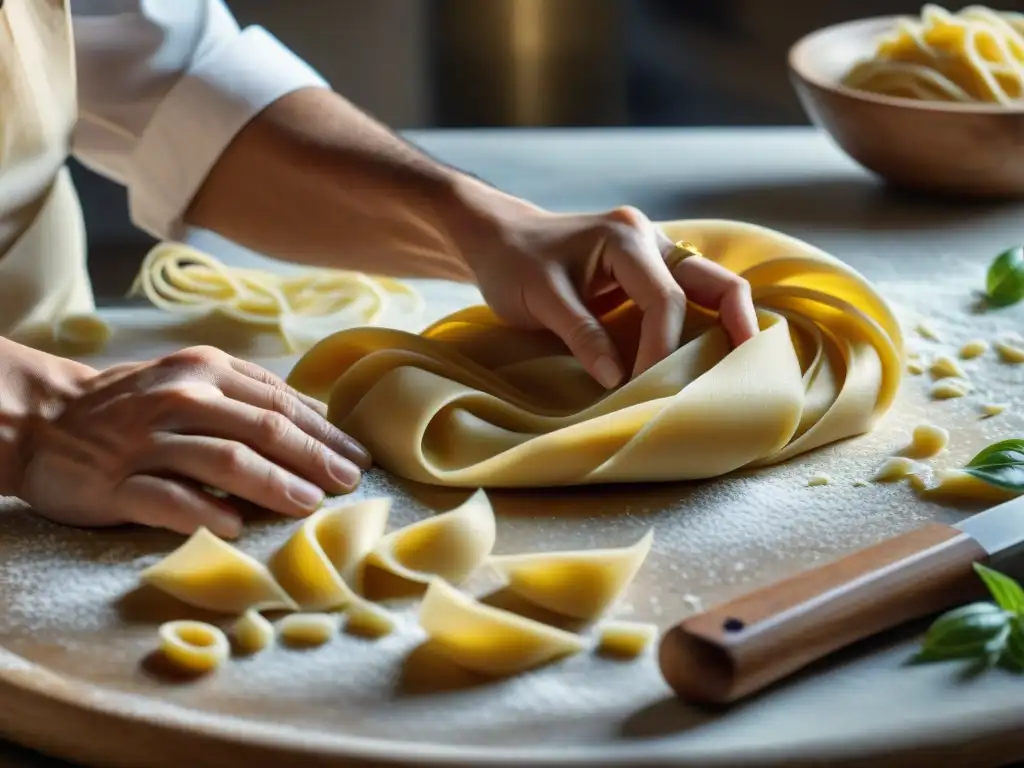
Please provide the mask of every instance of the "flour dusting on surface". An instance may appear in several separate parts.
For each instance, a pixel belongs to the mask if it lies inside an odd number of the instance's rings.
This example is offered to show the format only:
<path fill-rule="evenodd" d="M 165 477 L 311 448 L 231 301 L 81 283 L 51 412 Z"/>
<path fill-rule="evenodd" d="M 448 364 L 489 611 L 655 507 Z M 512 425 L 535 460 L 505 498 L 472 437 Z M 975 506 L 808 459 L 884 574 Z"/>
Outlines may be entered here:
<path fill-rule="evenodd" d="M 180 544 L 181 537 L 153 530 L 81 531 L 49 524 L 12 504 L 0 511 L 0 640 L 6 648 L 67 678 L 97 682 L 96 697 L 105 690 L 131 693 L 134 708 L 157 716 L 167 711 L 198 722 L 244 710 L 250 723 L 297 728 L 311 735 L 348 734 L 406 742 L 502 746 L 621 743 L 639 714 L 664 706 L 668 696 L 652 651 L 629 663 L 603 660 L 587 652 L 513 679 L 484 682 L 460 672 L 425 646 L 413 605 L 396 609 L 397 631 L 377 641 L 341 636 L 322 648 L 299 651 L 281 648 L 229 663 L 213 677 L 188 685 L 167 685 L 140 664 L 156 644 L 155 627 L 160 620 L 191 617 L 189 610 L 172 602 L 153 612 L 132 596 L 140 572 Z M 1024 366 L 1005 365 L 991 353 L 960 362 L 975 387 L 965 398 L 937 403 L 927 397 L 930 375 L 906 376 L 896 405 L 872 433 L 823 448 L 779 466 L 746 471 L 708 483 L 498 492 L 490 494 L 498 519 L 497 553 L 630 545 L 653 526 L 656 535 L 648 560 L 611 615 L 656 623 L 661 628 L 750 589 L 933 520 L 954 521 L 971 512 L 920 501 L 904 483 L 856 485 L 906 442 L 915 424 L 929 422 L 950 430 L 950 447 L 931 463 L 937 468 L 960 465 L 988 442 L 1022 434 Z M 978 284 L 978 274 L 943 276 L 941 268 L 922 282 L 883 275 L 878 287 L 894 303 L 910 347 L 926 362 L 938 355 L 953 355 L 970 339 L 995 337 L 1021 326 L 1021 311 L 977 313 L 965 285 Z M 459 505 L 469 491 L 422 488 L 371 471 L 356 496 L 393 495 L 390 529 Z M 252 524 L 237 546 L 264 558 L 298 525 L 293 521 L 262 521 Z M 861 715 L 830 720 L 832 730 L 860 727 L 872 717 L 871 694 L 854 683 L 828 700 L 841 712 L 845 695 Z M 1007 411 L 997 419 L 978 418 L 982 403 L 1007 403 Z M 763 741 L 778 737 L 778 727 L 750 725 Z M 825 472 L 832 480 L 828 486 L 807 487 L 807 478 Z M 923 338 L 913 330 L 925 321 L 940 341 Z M 19 656 L 5 655 L 0 668 L 11 669 Z M 696 742 L 709 737 L 699 728 L 686 738 Z M 926 679 L 908 671 L 907 685 Z"/>

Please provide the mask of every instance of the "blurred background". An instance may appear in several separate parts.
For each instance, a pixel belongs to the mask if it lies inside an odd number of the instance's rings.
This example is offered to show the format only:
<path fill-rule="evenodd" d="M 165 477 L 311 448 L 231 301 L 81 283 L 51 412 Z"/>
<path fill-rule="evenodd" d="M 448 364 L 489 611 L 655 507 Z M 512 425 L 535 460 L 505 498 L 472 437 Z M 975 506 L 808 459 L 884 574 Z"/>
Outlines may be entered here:
<path fill-rule="evenodd" d="M 396 129 L 674 126 L 785 125 L 808 123 L 787 80 L 786 51 L 803 34 L 831 23 L 872 15 L 920 12 L 919 0 L 505 0 L 227 0 L 240 23 L 263 25 L 306 59 L 349 99 Z M 122 296 L 150 239 L 130 224 L 123 190 L 77 165 L 73 169 L 85 209 L 92 253 L 104 253 L 102 274 L 93 274 L 98 298 Z M 1000 10 L 1024 10 L 1024 0 L 1002 0 Z M 944 6 L 958 11 L 963 3 Z"/>

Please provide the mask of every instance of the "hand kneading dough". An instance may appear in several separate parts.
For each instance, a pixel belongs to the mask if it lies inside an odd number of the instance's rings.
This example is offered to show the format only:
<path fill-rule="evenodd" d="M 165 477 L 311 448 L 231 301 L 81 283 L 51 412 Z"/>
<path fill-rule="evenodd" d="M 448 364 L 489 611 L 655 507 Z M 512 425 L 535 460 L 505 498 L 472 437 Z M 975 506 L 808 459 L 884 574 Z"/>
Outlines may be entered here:
<path fill-rule="evenodd" d="M 496 537 L 496 526 L 493 511 L 487 496 L 482 490 L 478 490 L 462 505 L 447 512 L 422 520 L 390 533 L 381 539 L 366 558 L 366 565 L 379 568 L 408 581 L 426 585 L 436 576 L 454 584 L 459 584 L 484 563 L 494 546 Z"/>
<path fill-rule="evenodd" d="M 230 644 L 224 633 L 217 627 L 198 621 L 181 620 L 163 623 L 158 630 L 160 641 L 160 650 L 164 657 L 181 671 L 194 674 L 212 671 L 221 665 L 230 655 Z"/>
<path fill-rule="evenodd" d="M 360 564 L 384 533 L 391 505 L 391 499 L 377 498 L 341 506 L 323 508 L 302 522 L 292 536 L 269 560 L 269 569 L 278 582 L 303 610 L 317 611 L 345 607 L 359 600 L 349 585 Z"/>
<path fill-rule="evenodd" d="M 644 374 L 608 393 L 598 386 L 551 332 L 508 328 L 486 307 L 473 307 L 444 318 L 418 335 L 380 328 L 349 329 L 327 337 L 303 355 L 289 376 L 289 384 L 328 403 L 330 420 L 365 445 L 384 469 L 415 481 L 458 487 L 525 487 L 710 478 L 744 467 L 776 463 L 831 442 L 868 431 L 892 403 L 902 376 L 903 339 L 892 311 L 870 283 L 846 264 L 811 245 L 766 228 L 731 221 L 697 220 L 661 224 L 669 239 L 690 241 L 706 256 L 749 280 L 763 331 L 734 351 L 712 314 L 690 305 L 682 348 Z M 641 316 L 636 307 L 627 301 L 602 317 L 630 368 L 636 354 Z"/>
<path fill-rule="evenodd" d="M 283 609 L 294 610 L 298 607 L 277 582 L 266 567 L 250 556 L 241 552 L 217 537 L 206 528 L 200 528 L 182 545 L 159 562 L 140 573 L 141 581 L 161 590 L 190 605 L 212 611 L 231 614 L 240 614 L 251 608 L 259 610 Z"/>
<path fill-rule="evenodd" d="M 419 616 L 420 624 L 432 641 L 457 664 L 469 670 L 492 676 L 514 675 L 585 649 L 584 640 L 573 634 L 510 612 L 482 604 L 456 590 L 441 579 L 435 579 L 430 583 L 420 608 Z"/>
<path fill-rule="evenodd" d="M 635 545 L 621 548 L 495 556 L 488 561 L 508 583 L 507 588 L 530 602 L 564 616 L 586 620 L 595 618 L 602 614 L 632 580 L 644 562 L 653 542 L 653 530 L 649 530 Z"/>

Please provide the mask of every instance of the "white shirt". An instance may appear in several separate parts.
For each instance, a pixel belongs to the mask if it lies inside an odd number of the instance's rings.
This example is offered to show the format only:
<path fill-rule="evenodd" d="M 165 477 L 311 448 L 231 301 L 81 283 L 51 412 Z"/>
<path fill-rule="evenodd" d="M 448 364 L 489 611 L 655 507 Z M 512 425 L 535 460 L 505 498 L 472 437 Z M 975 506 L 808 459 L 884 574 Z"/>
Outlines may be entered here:
<path fill-rule="evenodd" d="M 139 227 L 162 239 L 183 237 L 183 214 L 223 150 L 253 117 L 277 99 L 293 91 L 309 86 L 328 87 L 323 78 L 262 27 L 241 29 L 222 0 L 70 0 L 76 51 L 79 118 L 73 136 L 72 152 L 85 165 L 127 187 L 132 219 Z"/>

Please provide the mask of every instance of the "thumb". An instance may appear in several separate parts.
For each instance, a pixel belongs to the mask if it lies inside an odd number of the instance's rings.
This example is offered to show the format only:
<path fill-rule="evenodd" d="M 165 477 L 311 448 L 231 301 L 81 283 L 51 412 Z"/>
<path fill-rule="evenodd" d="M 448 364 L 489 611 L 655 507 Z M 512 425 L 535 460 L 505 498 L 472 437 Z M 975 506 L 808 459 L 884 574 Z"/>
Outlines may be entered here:
<path fill-rule="evenodd" d="M 527 309 L 535 319 L 557 335 L 595 380 L 607 389 L 613 388 L 621 382 L 624 372 L 618 351 L 608 334 L 597 318 L 586 308 L 570 278 L 562 269 L 549 272 L 544 281 L 524 297 Z"/>

